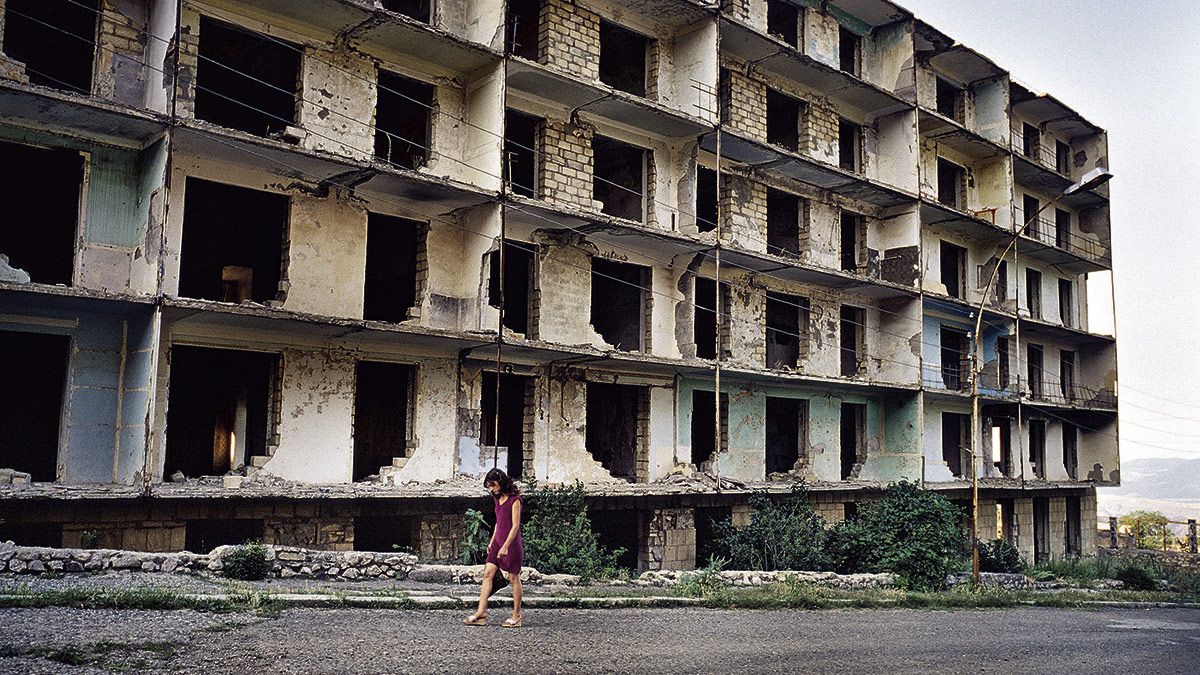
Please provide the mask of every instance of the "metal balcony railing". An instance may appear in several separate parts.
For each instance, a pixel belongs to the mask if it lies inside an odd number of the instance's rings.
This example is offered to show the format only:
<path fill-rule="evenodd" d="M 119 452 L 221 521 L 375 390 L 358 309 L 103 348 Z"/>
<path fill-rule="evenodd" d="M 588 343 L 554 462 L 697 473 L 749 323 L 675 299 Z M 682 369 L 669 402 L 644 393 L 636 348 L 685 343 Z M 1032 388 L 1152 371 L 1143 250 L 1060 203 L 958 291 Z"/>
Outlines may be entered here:
<path fill-rule="evenodd" d="M 1039 382 L 1026 380 L 1024 383 L 1028 398 L 1032 400 L 1059 405 L 1072 405 L 1090 407 L 1115 408 L 1117 403 L 1116 393 L 1108 389 L 1095 389 L 1072 383 L 1064 383 L 1052 380 Z"/>
<path fill-rule="evenodd" d="M 1060 162 L 1054 147 L 1040 139 L 1035 139 L 1027 145 L 1025 136 L 1022 129 L 1018 127 L 1012 127 L 1010 141 L 1012 150 L 1052 171 L 1059 173 L 1065 176 L 1070 176 L 1070 167 L 1066 163 Z"/>
<path fill-rule="evenodd" d="M 1104 262 L 1109 259 L 1099 242 L 1069 230 L 1059 231 L 1056 222 L 1048 218 L 1040 217 L 1027 226 L 1023 234 L 1032 239 L 1089 260 L 1097 262 Z M 1014 209 L 1014 223 L 1025 223 L 1024 215 L 1020 209 Z"/>

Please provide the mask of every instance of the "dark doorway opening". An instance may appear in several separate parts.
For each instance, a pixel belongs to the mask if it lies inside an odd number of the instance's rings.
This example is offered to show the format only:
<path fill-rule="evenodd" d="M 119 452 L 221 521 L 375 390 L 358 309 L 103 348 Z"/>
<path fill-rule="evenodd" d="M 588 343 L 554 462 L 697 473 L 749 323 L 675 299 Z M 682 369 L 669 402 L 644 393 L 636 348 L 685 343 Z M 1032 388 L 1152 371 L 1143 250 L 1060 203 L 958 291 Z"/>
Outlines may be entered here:
<path fill-rule="evenodd" d="M 803 101 L 775 90 L 767 88 L 767 139 L 769 143 L 781 146 L 789 150 L 798 151 L 801 134 L 801 115 L 806 106 Z"/>
<path fill-rule="evenodd" d="M 698 165 L 697 170 L 696 199 L 695 209 L 697 230 L 701 233 L 713 231 L 716 227 L 719 211 L 718 205 L 719 201 L 717 171 Z"/>
<path fill-rule="evenodd" d="M 861 215 L 842 210 L 840 214 L 840 266 L 843 271 L 858 273 L 861 259 L 861 249 L 865 241 L 864 219 Z"/>
<path fill-rule="evenodd" d="M 414 369 L 412 365 L 383 362 L 359 361 L 356 366 L 355 402 L 353 425 L 353 481 L 360 481 L 379 472 L 382 467 L 392 465 L 395 458 L 407 457 L 411 391 Z"/>
<path fill-rule="evenodd" d="M 533 378 L 503 373 L 500 378 L 499 399 L 499 434 L 497 437 L 497 404 L 496 373 L 485 370 L 482 374 L 481 389 L 481 445 L 490 448 L 496 446 L 507 449 L 507 466 L 502 468 L 514 479 L 522 478 L 525 474 L 526 417 L 533 397 Z"/>
<path fill-rule="evenodd" d="M 865 461 L 866 439 L 866 404 L 841 403 L 840 430 L 840 475 L 842 480 L 846 480 L 856 475 L 855 468 Z"/>
<path fill-rule="evenodd" d="M 264 521 L 260 519 L 214 518 L 213 519 L 189 520 L 185 522 L 185 551 L 206 555 L 218 546 L 243 544 L 252 541 L 262 541 L 264 532 Z"/>
<path fill-rule="evenodd" d="M 1042 309 L 1042 294 L 1041 290 L 1042 276 L 1040 272 L 1031 268 L 1026 268 L 1026 294 L 1028 307 L 1031 318 L 1036 319 L 1041 319 Z"/>
<path fill-rule="evenodd" d="M 1048 562 L 1050 557 L 1049 542 L 1049 497 L 1033 497 L 1034 555 L 1035 563 L 1041 563 Z"/>
<path fill-rule="evenodd" d="M 767 248 L 769 253 L 784 255 L 800 255 L 799 241 L 801 210 L 801 199 L 795 195 L 768 187 L 767 196 Z"/>
<path fill-rule="evenodd" d="M 1073 300 L 1074 292 L 1072 280 L 1067 279 L 1058 279 L 1058 288 L 1060 319 L 1064 326 L 1071 327 L 1074 325 L 1073 316 L 1073 308 L 1074 304 Z"/>
<path fill-rule="evenodd" d="M 1046 436 L 1046 424 L 1044 420 L 1032 418 L 1029 422 L 1029 435 L 1030 441 L 1029 458 L 1033 474 L 1036 478 L 1045 480 L 1046 476 L 1046 454 L 1045 450 Z"/>
<path fill-rule="evenodd" d="M 593 198 L 603 204 L 601 212 L 616 217 L 643 222 L 645 216 L 644 212 L 645 176 L 648 150 L 597 134 L 593 139 L 594 167 Z"/>
<path fill-rule="evenodd" d="M 504 270 L 502 326 L 519 334 L 528 334 L 530 329 L 530 303 L 533 268 L 533 245 L 525 243 L 504 242 Z M 501 291 L 499 251 L 492 251 L 489 255 L 489 283 L 488 292 L 489 304 L 493 307 L 500 308 L 500 295 Z"/>
<path fill-rule="evenodd" d="M 838 143 L 839 151 L 839 166 L 843 169 L 857 173 L 861 171 L 862 126 L 844 118 L 840 118 Z"/>
<path fill-rule="evenodd" d="M 57 462 L 60 439 L 60 427 L 71 343 L 69 336 L 7 331 L 0 331 L 0 371 L 8 384 L 0 390 L 0 467 L 29 473 L 33 482 L 54 482 L 57 477 Z"/>
<path fill-rule="evenodd" d="M 1055 245 L 1060 249 L 1069 250 L 1071 223 L 1071 213 L 1065 210 L 1055 208 Z"/>
<path fill-rule="evenodd" d="M 966 172 L 964 167 L 940 157 L 937 160 L 937 179 L 938 201 L 943 204 L 956 209 L 965 209 Z"/>
<path fill-rule="evenodd" d="M 946 80 L 939 77 L 936 81 L 936 108 L 937 112 L 953 120 L 963 123 L 961 102 L 964 96 L 964 91 Z"/>
<path fill-rule="evenodd" d="M 515 194 L 532 198 L 537 198 L 536 174 L 537 170 L 536 154 L 538 129 L 543 123 L 542 119 L 511 110 L 507 110 L 505 119 L 504 156 L 503 171 L 508 188 Z"/>
<path fill-rule="evenodd" d="M 0 141 L 0 202 L 4 205 L 5 215 L 0 220 L 0 254 L 7 255 L 11 266 L 26 271 L 34 283 L 71 285 L 80 207 L 80 193 L 83 179 L 84 159 L 78 151 L 62 149 L 47 149 Z"/>
<path fill-rule="evenodd" d="M 645 96 L 647 89 L 647 57 L 653 41 L 645 36 L 607 21 L 600 20 L 600 31 L 599 81 L 619 90 L 638 96 Z"/>
<path fill-rule="evenodd" d="M 588 382 L 587 387 L 585 444 L 591 455 L 616 477 L 636 482 L 638 474 L 641 422 L 647 394 L 644 387 L 593 382 Z"/>
<path fill-rule="evenodd" d="M 279 134 L 295 123 L 297 91 L 300 75 L 300 51 L 298 47 L 239 28 L 202 15 L 200 23 L 199 58 L 196 75 L 195 116 L 208 122 L 262 136 Z"/>
<path fill-rule="evenodd" d="M 1081 498 L 1077 496 L 1067 496 L 1065 506 L 1065 553 L 1069 556 L 1078 556 L 1082 554 L 1082 519 Z"/>
<path fill-rule="evenodd" d="M 794 47 L 798 47 L 800 9 L 796 6 L 784 0 L 767 0 L 767 25 L 769 34 Z"/>
<path fill-rule="evenodd" d="M 261 303 L 278 298 L 284 236 L 288 226 L 289 198 L 283 195 L 217 183 L 189 177 L 186 182 L 179 296 L 227 302 L 253 301 Z"/>
<path fill-rule="evenodd" d="M 861 50 L 862 38 L 857 34 L 849 30 L 843 26 L 839 26 L 839 62 L 841 70 L 856 76 L 860 76 Z"/>
<path fill-rule="evenodd" d="M 1038 127 L 1027 123 L 1022 123 L 1022 137 L 1023 142 L 1022 147 L 1023 155 L 1028 158 L 1034 159 L 1038 159 L 1040 148 L 1040 131 Z"/>
<path fill-rule="evenodd" d="M 723 348 L 725 344 L 725 336 L 719 334 L 717 322 L 717 285 L 714 280 L 701 277 L 695 277 L 695 308 L 693 320 L 693 339 L 696 349 L 696 357 L 704 359 L 715 359 L 717 355 L 717 344 L 719 339 Z M 721 317 L 723 326 L 728 319 L 728 286 L 721 284 Z"/>
<path fill-rule="evenodd" d="M 692 415 L 691 424 L 692 462 L 697 468 L 712 460 L 716 446 L 716 403 L 713 391 L 692 390 Z M 723 392 L 720 396 L 721 434 L 721 451 L 728 450 L 728 395 Z"/>
<path fill-rule="evenodd" d="M 1041 345 L 1031 344 L 1027 344 L 1027 374 L 1029 389 L 1029 397 L 1036 399 L 1042 399 L 1044 387 L 1043 349 Z"/>
<path fill-rule="evenodd" d="M 1078 427 L 1073 424 L 1064 422 L 1062 426 L 1062 450 L 1064 466 L 1069 478 L 1074 479 L 1078 479 Z"/>
<path fill-rule="evenodd" d="M 808 400 L 801 399 L 767 396 L 766 401 L 765 432 L 766 456 L 766 474 L 793 472 L 807 445 Z"/>
<path fill-rule="evenodd" d="M 969 416 L 956 413 L 942 412 L 942 458 L 954 476 L 960 478 L 964 477 L 964 453 L 968 445 L 968 434 L 970 426 Z"/>
<path fill-rule="evenodd" d="M 385 516 L 361 516 L 354 519 L 354 550 L 388 553 L 394 553 L 400 551 L 417 552 L 414 530 L 416 525 L 416 519 L 406 515 L 389 515 Z"/>
<path fill-rule="evenodd" d="M 699 506 L 694 509 L 694 521 L 696 532 L 696 562 L 698 567 L 702 567 L 708 564 L 711 559 L 719 556 L 724 552 L 717 541 L 718 535 L 721 531 L 722 524 L 731 520 L 732 510 L 730 506 Z"/>
<path fill-rule="evenodd" d="M 368 217 L 363 319 L 390 322 L 401 322 L 409 319 L 409 310 L 416 305 L 417 287 L 417 263 L 426 224 L 402 218 L 369 212 Z"/>
<path fill-rule="evenodd" d="M 431 20 L 432 10 L 432 0 L 380 0 L 380 4 L 386 9 L 409 17 L 417 21 L 428 24 Z"/>
<path fill-rule="evenodd" d="M 1013 470 L 1011 444 L 1011 419 L 1006 417 L 993 417 L 991 421 L 991 435 L 993 466 L 999 476 L 1011 476 Z"/>
<path fill-rule="evenodd" d="M 643 349 L 646 332 L 645 314 L 651 270 L 647 267 L 597 258 L 592 258 L 590 323 L 603 340 L 621 351 L 639 351 Z"/>
<path fill-rule="evenodd" d="M 383 70 L 378 75 L 378 94 L 375 124 L 375 155 L 402 168 L 417 169 L 429 160 L 432 110 L 434 104 L 435 86 Z"/>
<path fill-rule="evenodd" d="M 58 548 L 63 547 L 63 527 L 61 523 L 32 522 L 0 522 L 0 542 L 10 541 L 19 546 Z"/>
<path fill-rule="evenodd" d="M 774 369 L 794 369 L 798 367 L 801 353 L 805 352 L 808 333 L 809 315 L 809 299 L 787 294 L 768 292 L 766 302 L 766 367 Z"/>
<path fill-rule="evenodd" d="M 965 298 L 966 249 L 946 241 L 940 241 L 940 270 L 941 282 L 946 288 L 947 294 L 952 297 L 961 299 Z"/>
<path fill-rule="evenodd" d="M 98 16 L 98 0 L 7 0 L 5 4 L 3 50 L 8 57 L 25 64 L 25 72 L 32 84 L 59 89 L 65 89 L 86 95 L 91 93 L 91 88 Z"/>
<path fill-rule="evenodd" d="M 847 377 L 860 375 L 864 369 L 865 361 L 863 357 L 863 339 L 865 323 L 865 313 L 863 309 L 849 306 L 842 306 L 840 314 L 840 374 Z"/>
<path fill-rule="evenodd" d="M 251 456 L 265 456 L 270 432 L 270 407 L 279 355 L 268 353 L 205 348 L 175 345 L 171 348 L 166 451 L 163 476 L 169 477 L 179 470 L 189 477 L 221 475 L 245 465 Z"/>
<path fill-rule="evenodd" d="M 1069 145 L 1061 141 L 1055 140 L 1055 165 L 1058 172 L 1064 175 L 1070 175 L 1070 165 L 1071 149 Z"/>
<path fill-rule="evenodd" d="M 509 0 L 506 4 L 506 52 L 532 61 L 537 61 L 539 56 L 538 40 L 541 0 Z"/>
<path fill-rule="evenodd" d="M 642 546 L 641 538 L 645 528 L 643 524 L 644 516 L 642 511 L 631 509 L 591 509 L 588 514 L 599 543 L 608 550 L 623 549 L 622 553 L 617 559 L 618 567 L 631 570 L 638 570 L 640 553 Z"/>
<path fill-rule="evenodd" d="M 940 343 L 941 375 L 942 381 L 946 388 L 952 390 L 961 390 L 965 388 L 969 376 L 968 361 L 967 333 L 962 330 L 943 325 L 940 330 Z"/>

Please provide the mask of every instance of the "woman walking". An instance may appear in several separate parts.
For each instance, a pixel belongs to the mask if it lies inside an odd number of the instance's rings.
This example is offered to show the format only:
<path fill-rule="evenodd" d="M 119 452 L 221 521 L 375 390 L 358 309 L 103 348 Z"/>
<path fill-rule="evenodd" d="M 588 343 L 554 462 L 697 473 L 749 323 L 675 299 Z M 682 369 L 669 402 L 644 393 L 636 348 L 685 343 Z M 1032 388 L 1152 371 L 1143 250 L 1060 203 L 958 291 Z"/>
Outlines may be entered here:
<path fill-rule="evenodd" d="M 502 627 L 515 628 L 522 626 L 521 615 L 522 587 L 520 575 L 524 557 L 524 550 L 520 532 L 522 501 L 519 491 L 509 476 L 499 468 L 494 468 L 485 475 L 484 484 L 493 497 L 496 522 L 488 550 L 479 602 L 476 612 L 463 620 L 468 625 L 486 625 L 487 607 L 496 574 L 500 571 L 506 572 L 512 585 L 513 609 L 512 616 L 504 621 Z"/>

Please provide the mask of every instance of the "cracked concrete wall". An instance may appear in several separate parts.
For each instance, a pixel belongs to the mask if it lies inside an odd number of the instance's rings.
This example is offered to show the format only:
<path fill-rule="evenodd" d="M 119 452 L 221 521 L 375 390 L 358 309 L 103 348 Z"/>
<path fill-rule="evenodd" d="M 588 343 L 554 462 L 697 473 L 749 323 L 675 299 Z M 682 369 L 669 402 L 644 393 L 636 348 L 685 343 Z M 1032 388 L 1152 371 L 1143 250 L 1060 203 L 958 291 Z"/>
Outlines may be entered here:
<path fill-rule="evenodd" d="M 904 98 L 911 98 L 916 87 L 914 46 L 912 41 L 913 25 L 911 21 L 898 21 L 891 24 L 877 27 L 863 38 L 863 79 L 873 83 Z"/>
<path fill-rule="evenodd" d="M 543 421 L 544 433 L 535 433 L 533 442 L 535 457 L 541 458 L 546 471 L 537 478 L 552 483 L 571 483 L 578 479 L 588 483 L 600 483 L 617 481 L 588 451 L 585 444 L 586 416 L 586 382 L 580 371 L 565 371 L 555 369 L 544 381 L 547 391 L 547 404 L 539 413 L 538 419 Z"/>
<path fill-rule="evenodd" d="M 104 0 L 100 3 L 96 38 L 93 95 L 132 106 L 142 106 L 146 96 L 146 84 L 155 74 L 148 70 L 145 64 L 148 58 L 147 48 L 152 39 L 146 35 L 149 25 L 150 3 L 154 0 Z"/>
<path fill-rule="evenodd" d="M 456 409 L 459 367 L 456 359 L 426 357 L 421 359 L 416 374 L 416 400 L 412 434 L 415 446 L 406 465 L 394 474 L 394 482 L 398 484 L 411 481 L 426 482 L 451 479 L 454 475 L 456 442 L 455 424 L 449 423 L 448 412 Z"/>
<path fill-rule="evenodd" d="M 868 357 L 867 375 L 870 379 L 899 384 L 916 382 L 920 378 L 921 337 L 921 302 L 915 298 L 894 298 L 879 301 L 879 306 L 867 309 L 866 346 Z"/>
<path fill-rule="evenodd" d="M 590 325 L 591 307 L 591 259 L 594 252 L 578 235 L 543 232 L 539 238 L 536 257 L 539 268 L 539 314 L 538 331 L 540 339 L 561 344 L 593 346 L 602 349 L 608 346 Z"/>
<path fill-rule="evenodd" d="M 885 397 L 879 401 L 881 442 L 873 452 L 869 446 L 866 460 L 859 473 L 859 479 L 887 483 L 903 480 L 919 481 L 922 476 L 922 455 L 920 441 L 922 434 L 922 399 L 916 393 Z M 868 423 L 871 416 L 868 408 Z"/>
<path fill-rule="evenodd" d="M 295 195 L 291 200 L 286 270 L 290 285 L 283 308 L 288 310 L 356 319 L 362 318 L 365 274 L 367 213 L 360 201 L 336 189 L 328 197 L 316 198 L 305 195 Z M 344 283 L 330 283 L 331 279 L 344 280 Z"/>
<path fill-rule="evenodd" d="M 342 45 L 335 47 L 306 45 L 301 63 L 302 100 L 298 107 L 297 124 L 311 132 L 302 139 L 302 146 L 309 150 L 332 153 L 359 160 L 370 160 L 374 153 L 375 132 L 373 127 L 377 102 L 376 65 L 367 57 Z"/>
<path fill-rule="evenodd" d="M 330 349 L 317 351 L 289 348 L 282 350 L 283 376 L 281 396 L 283 413 L 279 431 L 280 442 L 270 460 L 263 466 L 263 470 L 285 479 L 309 483 L 348 483 L 352 481 L 353 461 L 353 441 L 352 437 L 356 360 L 351 352 Z"/>

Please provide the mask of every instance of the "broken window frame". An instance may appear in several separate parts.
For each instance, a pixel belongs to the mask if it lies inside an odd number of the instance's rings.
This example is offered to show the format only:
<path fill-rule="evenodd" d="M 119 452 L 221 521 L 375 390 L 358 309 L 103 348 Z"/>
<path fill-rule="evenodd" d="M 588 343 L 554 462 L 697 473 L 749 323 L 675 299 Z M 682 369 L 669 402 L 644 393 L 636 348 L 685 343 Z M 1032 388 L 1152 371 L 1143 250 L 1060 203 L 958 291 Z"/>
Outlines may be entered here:
<path fill-rule="evenodd" d="M 437 86 L 380 66 L 376 73 L 377 96 L 375 110 L 374 143 L 374 158 L 403 169 L 417 170 L 427 165 L 433 156 L 434 114 L 438 107 Z M 419 116 L 423 116 L 423 124 L 414 124 L 411 129 L 406 125 Z"/>
<path fill-rule="evenodd" d="M 804 228 L 805 200 L 797 195 L 781 190 L 768 187 L 766 209 L 767 240 L 766 244 L 768 253 L 785 257 L 798 257 L 801 253 L 801 234 Z"/>
<path fill-rule="evenodd" d="M 643 482 L 648 479 L 648 424 L 649 391 L 648 386 L 587 381 L 585 397 L 585 448 L 595 461 L 599 462 L 615 478 L 624 479 L 630 482 Z M 611 452 L 614 448 L 607 444 L 617 436 L 613 429 L 621 426 L 610 416 L 602 420 L 593 420 L 593 414 L 611 414 L 618 405 L 632 405 L 631 425 L 628 429 L 632 438 L 631 456 L 614 458 Z M 606 405 L 599 405 L 597 393 L 607 391 Z"/>
<path fill-rule="evenodd" d="M 764 364 L 767 369 L 797 370 L 801 361 L 807 357 L 809 350 L 809 328 L 811 320 L 810 300 L 806 297 L 768 291 L 766 295 L 764 317 L 766 341 L 766 348 L 764 354 Z M 787 312 L 782 319 L 776 315 L 773 322 L 772 317 L 777 312 Z M 786 350 L 781 355 L 779 350 Z"/>
<path fill-rule="evenodd" d="M 651 54 L 656 47 L 654 38 L 601 17 L 600 22 L 598 69 L 597 80 L 615 90 L 639 97 L 649 97 L 654 87 L 654 75 L 651 71 Z M 639 83 L 634 81 L 637 77 L 635 68 L 627 67 L 630 61 L 636 62 L 640 50 L 641 79 Z M 640 48 L 634 46 L 640 43 Z M 614 71 L 621 70 L 619 74 Z"/>
<path fill-rule="evenodd" d="M 964 110 L 964 99 L 966 95 L 966 90 L 938 74 L 935 78 L 935 109 L 937 113 L 960 124 L 964 124 L 963 114 Z"/>
<path fill-rule="evenodd" d="M 863 139 L 864 131 L 863 126 L 845 117 L 839 117 L 838 148 L 838 166 L 844 170 L 857 174 L 861 173 L 863 169 Z"/>
<path fill-rule="evenodd" d="M 802 28 L 803 8 L 785 0 L 766 0 L 767 30 L 768 34 L 796 49 L 800 49 L 803 32 Z"/>
<path fill-rule="evenodd" d="M 652 267 L 645 266 L 594 256 L 591 259 L 591 313 L 589 322 L 595 332 L 618 351 L 633 352 L 649 352 L 652 323 L 649 313 L 652 300 L 649 289 L 652 288 Z M 603 326 L 597 326 L 597 313 L 598 301 L 614 301 L 617 296 L 626 293 L 637 296 L 637 307 L 634 316 L 638 322 L 637 332 L 637 345 L 632 345 L 610 341 Z M 614 286 L 606 290 L 602 287 L 610 285 Z"/>
<path fill-rule="evenodd" d="M 699 469 L 703 469 L 703 465 L 711 462 L 717 454 L 729 452 L 729 393 L 722 391 L 719 396 L 719 410 L 721 435 L 719 449 L 716 445 L 716 434 L 717 397 L 714 391 L 697 388 L 692 390 L 692 419 L 690 427 L 691 463 Z M 712 446 L 712 451 L 701 460 L 696 451 L 698 438 L 706 438 L 704 447 Z M 702 404 L 705 412 L 703 419 L 696 411 Z M 708 412 L 712 408 L 712 424 L 705 424 L 710 416 Z"/>
<path fill-rule="evenodd" d="M 533 340 L 536 334 L 536 323 L 537 311 L 535 306 L 537 265 L 536 246 L 529 243 L 512 240 L 504 240 L 504 306 L 502 314 L 502 325 L 509 330 Z M 486 254 L 488 258 L 487 299 L 489 306 L 500 310 L 500 249 L 494 248 Z M 514 304 L 513 292 L 520 281 L 513 265 L 517 262 L 523 263 L 526 268 L 523 293 L 525 301 L 519 304 Z M 513 312 L 512 307 L 518 307 L 519 311 Z M 510 288 L 510 283 L 515 285 Z"/>
<path fill-rule="evenodd" d="M 10 60 L 21 64 L 20 70 L 32 85 L 49 87 L 87 96 L 91 95 L 95 83 L 100 52 L 97 42 L 102 12 L 99 0 L 72 0 L 66 3 L 52 3 L 41 0 L 31 0 L 28 6 L 12 0 L 0 4 L 5 15 L 1 18 L 3 52 Z M 70 66 L 73 72 L 60 72 L 63 61 L 75 60 Z M 78 21 L 78 25 L 68 25 L 66 20 Z"/>
<path fill-rule="evenodd" d="M 941 438 L 942 460 L 955 478 L 966 478 L 970 467 L 969 447 L 970 443 L 970 415 L 948 411 L 942 411 L 941 416 L 942 433 Z M 952 428 L 955 432 L 953 436 L 954 446 L 950 448 L 946 447 L 947 440 L 951 440 L 951 434 L 947 431 Z M 951 419 L 955 423 L 952 427 L 947 424 Z"/>
<path fill-rule="evenodd" d="M 966 197 L 967 171 L 965 167 L 942 156 L 938 156 L 936 161 L 937 167 L 937 199 L 939 203 L 960 211 L 966 210 Z"/>
<path fill-rule="evenodd" d="M 861 77 L 863 42 L 862 36 L 847 28 L 839 23 L 838 29 L 839 63 L 839 70 L 855 77 Z"/>
<path fill-rule="evenodd" d="M 539 199 L 541 195 L 540 177 L 541 173 L 541 149 L 540 142 L 546 119 L 512 109 L 506 109 L 502 174 L 505 186 L 511 193 L 533 199 Z M 511 133 L 517 125 L 530 125 L 533 133 L 525 134 L 528 128 L 521 126 L 522 135 L 518 138 Z"/>
<path fill-rule="evenodd" d="M 592 140 L 593 160 L 593 184 L 592 195 L 594 200 L 602 203 L 601 213 L 615 217 L 642 223 L 646 222 L 649 207 L 648 190 L 648 176 L 652 150 L 610 137 L 595 133 Z M 640 174 L 639 185 L 625 185 L 620 176 L 614 176 L 610 171 L 608 176 L 601 175 L 602 152 L 613 156 L 603 159 L 604 163 L 618 163 L 619 156 L 615 153 L 628 153 L 631 160 L 634 153 L 640 154 Z M 633 208 L 633 198 L 637 198 L 636 209 Z"/>
<path fill-rule="evenodd" d="M 964 330 L 943 324 L 940 328 L 939 344 L 940 367 L 941 381 L 948 390 L 959 391 L 965 388 L 969 382 L 969 358 L 968 333 Z M 954 340 L 953 344 L 946 344 L 949 338 Z"/>
<path fill-rule="evenodd" d="M 537 62 L 540 56 L 538 33 L 538 27 L 542 5 L 542 0 L 508 0 L 505 4 L 505 53 L 532 61 Z M 518 42 L 518 34 L 526 38 L 530 38 L 527 43 Z M 529 23 L 533 26 L 532 33 L 525 32 Z M 520 22 L 523 17 L 525 21 L 524 25 Z"/>
<path fill-rule="evenodd" d="M 866 237 L 866 219 L 864 215 L 841 209 L 839 217 L 839 250 L 840 270 L 859 275 L 863 270 L 863 250 Z M 848 247 L 852 233 L 853 245 Z"/>
<path fill-rule="evenodd" d="M 804 100 L 768 86 L 766 93 L 766 126 L 767 142 L 794 152 L 800 152 L 806 133 L 806 122 L 809 103 Z"/>

